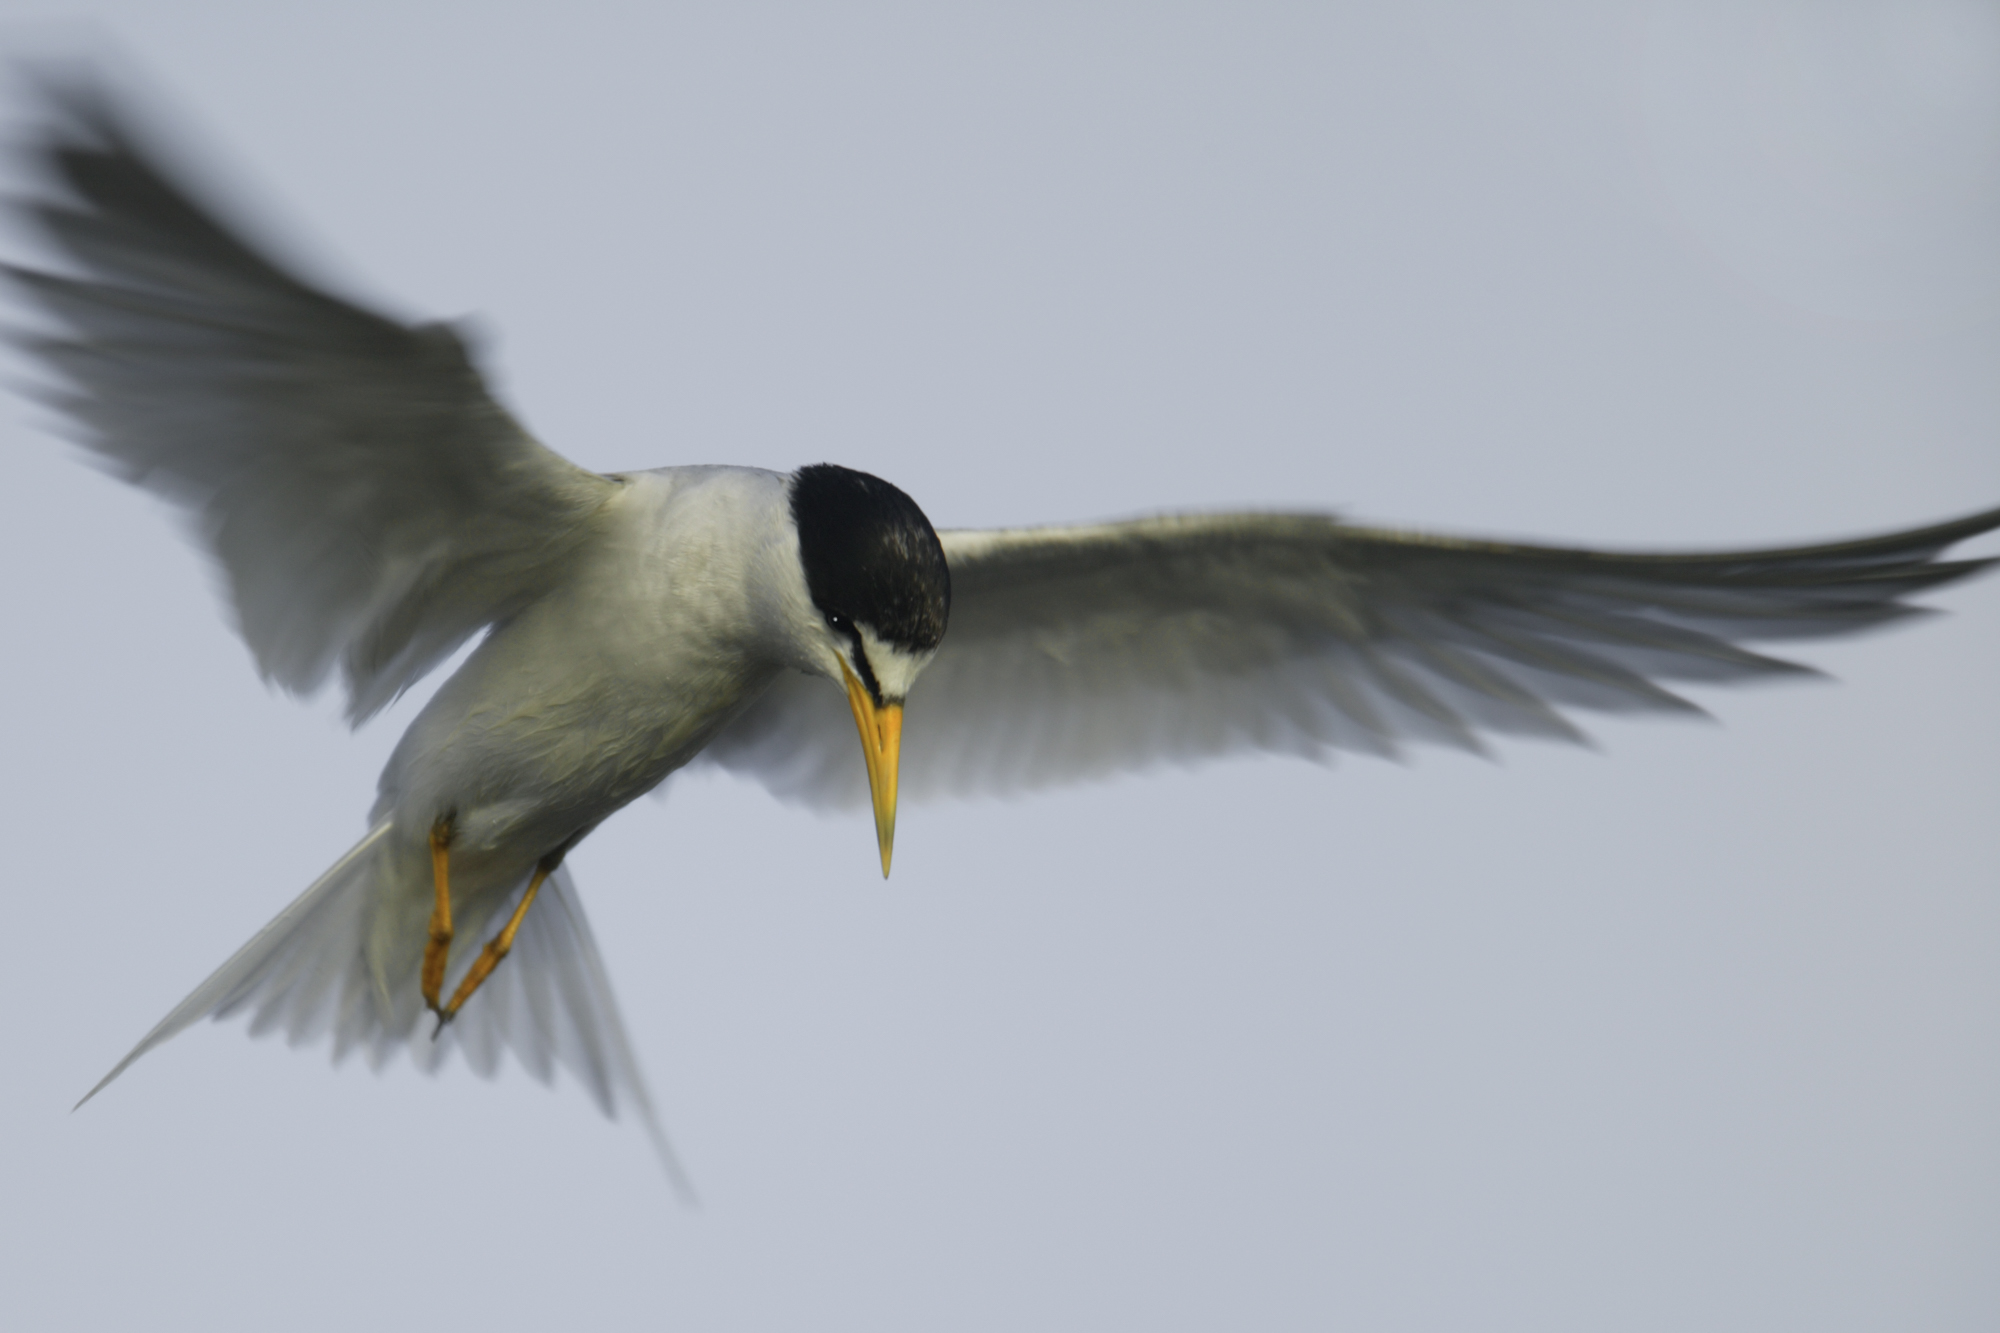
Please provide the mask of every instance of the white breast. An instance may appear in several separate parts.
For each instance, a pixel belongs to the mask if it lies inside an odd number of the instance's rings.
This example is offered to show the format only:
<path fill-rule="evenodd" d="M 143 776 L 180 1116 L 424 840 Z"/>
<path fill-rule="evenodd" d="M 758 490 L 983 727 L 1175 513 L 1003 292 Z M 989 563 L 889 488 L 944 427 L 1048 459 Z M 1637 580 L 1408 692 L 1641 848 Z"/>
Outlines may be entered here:
<path fill-rule="evenodd" d="M 598 822 L 684 764 L 764 689 L 780 670 L 805 664 L 796 641 L 799 617 L 810 611 L 782 474 L 750 469 L 701 467 L 632 474 L 607 514 L 601 538 L 592 542 L 562 585 L 490 634 L 410 726 L 382 776 L 377 815 L 394 811 L 399 829 L 422 829 L 451 811 L 466 851 L 505 848 L 530 860 Z"/>

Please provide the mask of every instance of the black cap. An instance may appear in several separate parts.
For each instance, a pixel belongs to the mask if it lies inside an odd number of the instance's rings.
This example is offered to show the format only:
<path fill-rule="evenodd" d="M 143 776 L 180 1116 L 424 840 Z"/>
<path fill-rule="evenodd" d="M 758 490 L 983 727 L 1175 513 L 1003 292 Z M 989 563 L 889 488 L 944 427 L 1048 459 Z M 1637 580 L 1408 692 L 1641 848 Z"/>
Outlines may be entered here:
<path fill-rule="evenodd" d="M 880 639 L 910 652 L 930 652 L 939 645 L 946 627 L 950 602 L 950 577 L 943 549 L 930 522 L 911 498 L 885 480 L 837 465 L 819 464 L 798 469 L 791 481 L 791 510 L 799 535 L 801 559 L 812 601 L 837 629 L 866 624 Z"/>

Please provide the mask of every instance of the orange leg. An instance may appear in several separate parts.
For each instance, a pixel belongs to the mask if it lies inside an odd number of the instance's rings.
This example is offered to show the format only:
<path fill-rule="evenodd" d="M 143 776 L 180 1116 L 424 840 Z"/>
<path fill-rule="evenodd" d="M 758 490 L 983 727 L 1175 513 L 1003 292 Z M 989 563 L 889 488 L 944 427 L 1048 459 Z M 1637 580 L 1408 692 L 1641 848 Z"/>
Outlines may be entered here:
<path fill-rule="evenodd" d="M 441 819 L 434 826 L 429 837 L 434 877 L 435 901 L 421 972 L 422 993 L 428 1009 L 443 1016 L 438 1002 L 447 965 L 453 934 L 448 865 L 448 846 L 452 833 L 450 819 Z"/>
<path fill-rule="evenodd" d="M 525 892 L 502 931 L 486 945 L 446 1006 L 440 1013 L 439 1029 L 449 1022 L 510 951 L 517 933 L 543 882 L 561 862 L 562 856 L 560 852 L 540 860 Z"/>

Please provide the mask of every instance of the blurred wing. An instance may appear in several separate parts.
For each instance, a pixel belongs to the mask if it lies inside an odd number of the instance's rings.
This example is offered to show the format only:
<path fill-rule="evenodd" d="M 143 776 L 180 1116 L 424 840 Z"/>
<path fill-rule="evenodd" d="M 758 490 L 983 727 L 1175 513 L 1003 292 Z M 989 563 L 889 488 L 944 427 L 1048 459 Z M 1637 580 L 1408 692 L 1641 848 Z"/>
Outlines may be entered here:
<path fill-rule="evenodd" d="M 110 470 L 183 506 L 226 575 L 239 628 L 265 676 L 296 692 L 313 691 L 339 662 L 356 723 L 377 711 L 475 632 L 546 592 L 591 531 L 591 520 L 618 484 L 573 466 L 535 441 L 490 396 L 459 337 L 446 325 L 405 325 L 343 302 L 296 279 L 223 224 L 141 148 L 103 94 L 73 86 L 51 91 L 52 121 L 34 157 L 61 197 L 41 197 L 18 207 L 76 272 L 71 277 L 10 267 L 9 275 L 64 332 L 17 338 L 56 379 L 43 393 Z"/>
<path fill-rule="evenodd" d="M 911 690 L 903 733 L 902 788 L 905 798 L 1002 793 L 1257 750 L 1325 758 L 1336 748 L 1393 756 L 1403 741 L 1432 741 L 1479 751 L 1483 732 L 1583 740 L 1561 709 L 1700 712 L 1660 681 L 1726 682 L 1810 670 L 1744 649 L 1741 642 L 1847 634 L 1921 611 L 1902 599 L 1981 569 L 1991 561 L 1937 562 L 1950 544 L 2000 526 L 2000 509 L 1925 529 L 1819 547 L 1687 555 L 1633 555 L 1460 540 L 1348 527 L 1328 517 L 1254 514 L 1169 517 L 1087 527 L 940 533 L 953 577 L 950 624 L 942 648 Z M 820 806 L 865 805 L 867 782 L 844 698 L 822 680 L 786 678 L 709 748 L 712 762 L 756 777 L 782 797 Z"/>

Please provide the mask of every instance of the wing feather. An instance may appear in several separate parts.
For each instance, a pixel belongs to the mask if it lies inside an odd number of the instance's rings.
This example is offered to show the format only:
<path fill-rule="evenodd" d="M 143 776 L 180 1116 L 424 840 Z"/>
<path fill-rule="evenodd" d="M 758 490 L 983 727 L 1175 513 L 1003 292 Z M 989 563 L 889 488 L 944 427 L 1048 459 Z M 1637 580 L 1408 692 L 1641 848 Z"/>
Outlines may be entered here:
<path fill-rule="evenodd" d="M 490 395 L 459 334 L 443 324 L 404 324 L 337 298 L 288 273 L 174 178 L 101 91 L 80 85 L 49 88 L 50 121 L 33 154 L 49 192 L 17 207 L 72 273 L 9 268 L 8 275 L 59 330 L 16 337 L 50 377 L 40 394 L 109 470 L 181 506 L 225 575 L 237 624 L 263 674 L 291 691 L 311 692 L 339 667 L 356 723 L 378 711 L 480 628 L 509 616 L 556 585 L 618 483 L 576 467 L 537 443 Z"/>
<path fill-rule="evenodd" d="M 1984 569 L 1989 560 L 1938 561 L 1952 544 L 2000 526 L 2000 509 L 1933 527 L 1822 546 L 1693 554 L 1628 554 L 1464 540 L 1352 527 L 1325 516 L 1244 514 L 1156 518 L 1088 527 L 941 533 L 954 581 L 951 622 L 942 648 L 911 690 L 903 735 L 902 789 L 907 799 L 1014 791 L 1259 750 L 1326 758 L 1339 749 L 1392 756 L 1411 740 L 1482 751 L 1486 732 L 1585 741 L 1564 710 L 1700 713 L 1665 682 L 1719 683 L 1810 673 L 1811 669 L 1742 647 L 1743 642 L 1851 634 L 1921 612 L 1903 599 Z M 783 798 L 829 807 L 866 804 L 866 779 L 839 692 L 803 678 L 776 687 L 709 748 L 709 761 L 756 777 Z"/>

